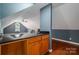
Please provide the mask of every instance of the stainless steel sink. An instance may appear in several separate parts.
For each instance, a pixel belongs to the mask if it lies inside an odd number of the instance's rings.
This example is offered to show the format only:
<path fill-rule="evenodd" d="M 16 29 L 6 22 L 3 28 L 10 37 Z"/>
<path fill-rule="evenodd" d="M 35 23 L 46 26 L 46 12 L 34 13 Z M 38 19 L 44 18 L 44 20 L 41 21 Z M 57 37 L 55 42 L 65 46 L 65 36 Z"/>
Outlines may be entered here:
<path fill-rule="evenodd" d="M 22 36 L 24 34 L 21 33 L 19 34 L 13 34 L 9 36 L 12 36 L 13 38 L 17 38 Z"/>

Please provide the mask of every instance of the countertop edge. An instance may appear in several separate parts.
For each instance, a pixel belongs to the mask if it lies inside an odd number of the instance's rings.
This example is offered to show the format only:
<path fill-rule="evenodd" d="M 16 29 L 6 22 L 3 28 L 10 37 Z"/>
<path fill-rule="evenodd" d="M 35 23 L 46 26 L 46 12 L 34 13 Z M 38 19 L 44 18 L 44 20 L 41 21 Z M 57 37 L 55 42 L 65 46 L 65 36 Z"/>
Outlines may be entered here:
<path fill-rule="evenodd" d="M 38 35 L 29 37 L 26 37 L 15 40 L 8 41 L 6 42 L 0 43 L 0 45 L 3 45 L 16 42 L 26 40 L 24 39 L 28 39 L 34 37 L 45 35 L 48 35 L 46 34 L 42 34 Z"/>

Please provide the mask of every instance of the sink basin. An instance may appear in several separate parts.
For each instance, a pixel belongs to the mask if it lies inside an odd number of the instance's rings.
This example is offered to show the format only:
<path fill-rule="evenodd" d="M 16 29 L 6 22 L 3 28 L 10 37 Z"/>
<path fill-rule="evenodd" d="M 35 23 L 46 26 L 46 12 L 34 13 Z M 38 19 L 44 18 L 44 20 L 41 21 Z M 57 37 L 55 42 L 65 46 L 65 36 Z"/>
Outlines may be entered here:
<path fill-rule="evenodd" d="M 13 35 L 9 35 L 12 36 L 13 38 L 17 38 L 22 36 L 24 34 L 11 34 Z"/>

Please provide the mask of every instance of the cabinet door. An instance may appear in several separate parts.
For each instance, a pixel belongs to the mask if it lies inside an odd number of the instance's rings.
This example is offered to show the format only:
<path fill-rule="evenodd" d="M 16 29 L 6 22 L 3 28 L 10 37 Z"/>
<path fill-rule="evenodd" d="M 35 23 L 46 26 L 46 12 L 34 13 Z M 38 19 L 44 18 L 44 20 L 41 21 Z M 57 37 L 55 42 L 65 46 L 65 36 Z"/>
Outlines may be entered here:
<path fill-rule="evenodd" d="M 20 42 L 16 42 L 15 47 L 16 45 L 16 55 L 22 55 L 23 53 L 23 42 L 21 40 Z"/>
<path fill-rule="evenodd" d="M 17 55 L 22 54 L 22 47 L 21 42 L 13 42 L 8 44 L 2 45 L 1 49 L 2 47 L 2 54 L 5 55 Z"/>
<path fill-rule="evenodd" d="M 40 52 L 41 42 L 39 41 L 31 43 L 28 45 L 27 46 L 27 54 L 30 55 L 40 55 Z"/>
<path fill-rule="evenodd" d="M 1 44 L 0 46 L 0 56 L 1 54 Z"/>
<path fill-rule="evenodd" d="M 42 50 L 41 48 L 42 52 L 40 53 L 45 54 L 47 51 L 48 53 L 49 43 L 48 39 L 43 39 L 42 42 L 42 47 L 41 45 Z"/>
<path fill-rule="evenodd" d="M 23 42 L 23 54 L 26 55 L 27 55 L 27 42 L 26 38 Z"/>
<path fill-rule="evenodd" d="M 48 52 L 49 44 L 49 38 L 47 34 L 46 36 L 43 36 L 42 38 L 42 42 L 41 40 L 42 46 L 41 45 L 42 50 L 41 48 L 41 54 L 46 54 L 44 53 Z"/>

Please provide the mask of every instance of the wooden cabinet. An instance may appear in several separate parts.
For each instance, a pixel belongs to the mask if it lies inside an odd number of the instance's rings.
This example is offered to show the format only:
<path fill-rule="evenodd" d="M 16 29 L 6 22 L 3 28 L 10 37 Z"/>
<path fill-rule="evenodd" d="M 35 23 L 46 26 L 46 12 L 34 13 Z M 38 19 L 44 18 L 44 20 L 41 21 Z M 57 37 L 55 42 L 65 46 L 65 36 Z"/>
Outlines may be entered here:
<path fill-rule="evenodd" d="M 40 53 L 40 49 L 41 45 L 39 40 L 38 42 L 35 42 L 28 45 L 27 51 L 27 55 L 39 55 Z"/>
<path fill-rule="evenodd" d="M 23 44 L 23 55 L 27 55 L 27 39 L 24 39 Z"/>
<path fill-rule="evenodd" d="M 1 44 L 0 46 L 0 56 L 1 54 Z"/>
<path fill-rule="evenodd" d="M 35 55 L 46 54 L 44 53 L 48 52 L 49 42 L 49 35 L 44 34 L 42 35 L 41 35 L 33 37 L 20 40 L 16 41 L 10 42 L 3 44 L 0 45 L 0 54 L 5 55 Z"/>
<path fill-rule="evenodd" d="M 27 55 L 39 55 L 40 54 L 41 42 L 41 36 L 36 37 L 32 38 L 31 38 L 27 40 Z"/>
<path fill-rule="evenodd" d="M 6 55 L 18 55 L 22 54 L 22 42 L 10 42 L 12 43 L 5 44 L 1 46 L 1 54 Z"/>
<path fill-rule="evenodd" d="M 49 35 L 44 35 L 42 36 L 41 45 L 42 43 L 41 50 L 41 54 L 46 54 L 44 53 L 48 52 L 49 44 Z"/>

